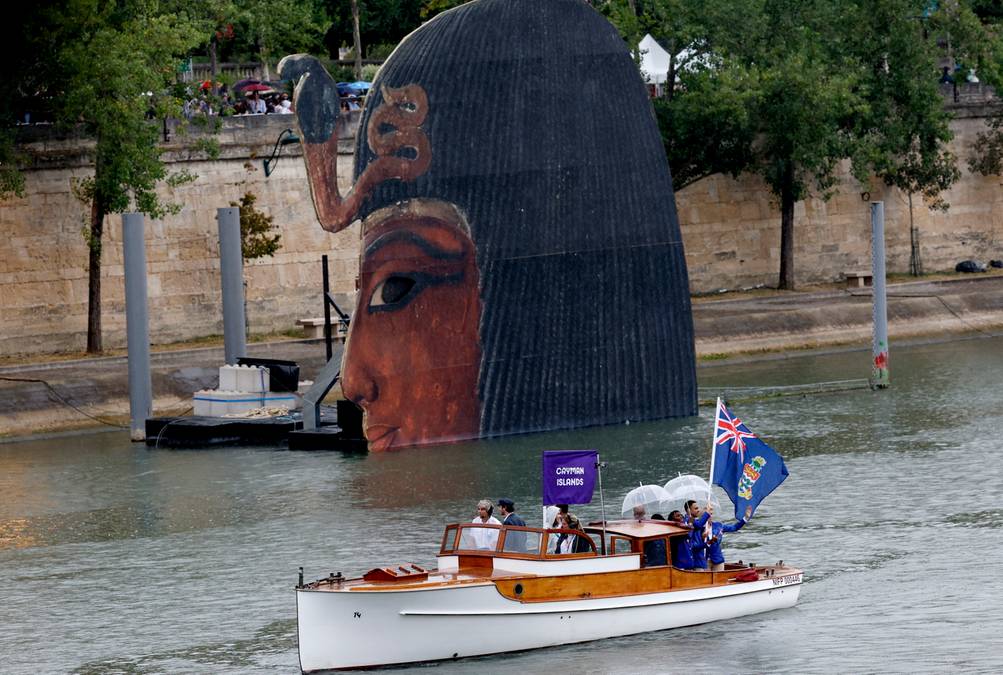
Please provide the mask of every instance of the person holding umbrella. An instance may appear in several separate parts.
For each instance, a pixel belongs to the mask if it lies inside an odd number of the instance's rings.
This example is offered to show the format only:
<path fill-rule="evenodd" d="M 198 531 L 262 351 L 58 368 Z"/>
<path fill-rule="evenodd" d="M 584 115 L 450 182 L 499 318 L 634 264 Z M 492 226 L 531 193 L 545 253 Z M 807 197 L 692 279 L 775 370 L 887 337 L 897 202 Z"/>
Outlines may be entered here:
<path fill-rule="evenodd" d="M 247 102 L 249 114 L 266 114 L 267 108 L 265 101 L 261 99 L 257 90 L 253 90 L 250 95 Z"/>

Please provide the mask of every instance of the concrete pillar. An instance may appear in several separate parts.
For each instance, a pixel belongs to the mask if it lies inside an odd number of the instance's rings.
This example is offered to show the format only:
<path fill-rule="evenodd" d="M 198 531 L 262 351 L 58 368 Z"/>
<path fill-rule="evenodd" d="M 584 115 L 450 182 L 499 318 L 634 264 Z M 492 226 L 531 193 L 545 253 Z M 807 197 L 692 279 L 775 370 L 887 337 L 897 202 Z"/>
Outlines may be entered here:
<path fill-rule="evenodd" d="M 889 384 L 889 353 L 888 336 L 885 255 L 884 226 L 884 202 L 871 202 L 872 241 L 873 318 L 873 334 L 871 387 L 876 388 L 887 388 Z"/>
<path fill-rule="evenodd" d="M 225 364 L 235 364 L 237 359 L 246 355 L 246 328 L 245 317 L 239 208 L 218 208 L 217 217 L 219 228 L 220 256 L 224 333 Z"/>
<path fill-rule="evenodd" d="M 144 216 L 138 213 L 123 214 L 123 246 L 127 333 L 129 394 L 130 400 L 130 436 L 133 441 L 145 441 L 145 422 L 152 414 L 152 388 L 150 367 L 147 286 L 144 226 Z"/>

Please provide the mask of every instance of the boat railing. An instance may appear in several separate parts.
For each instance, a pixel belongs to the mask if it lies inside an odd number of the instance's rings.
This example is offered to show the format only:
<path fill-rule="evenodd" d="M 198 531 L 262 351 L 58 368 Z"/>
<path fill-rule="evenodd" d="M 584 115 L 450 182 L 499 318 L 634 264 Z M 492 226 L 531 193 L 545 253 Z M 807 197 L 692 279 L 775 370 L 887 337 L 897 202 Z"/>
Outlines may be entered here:
<path fill-rule="evenodd" d="M 472 524 L 451 524 L 446 527 L 440 549 L 440 555 L 478 555 L 543 559 L 555 557 L 563 559 L 571 557 L 592 557 L 598 555 L 594 541 L 584 531 L 558 528 L 540 528 L 470 523 Z M 562 534 L 568 537 L 579 537 L 588 544 L 589 551 L 576 553 L 554 553 L 554 543 Z"/>

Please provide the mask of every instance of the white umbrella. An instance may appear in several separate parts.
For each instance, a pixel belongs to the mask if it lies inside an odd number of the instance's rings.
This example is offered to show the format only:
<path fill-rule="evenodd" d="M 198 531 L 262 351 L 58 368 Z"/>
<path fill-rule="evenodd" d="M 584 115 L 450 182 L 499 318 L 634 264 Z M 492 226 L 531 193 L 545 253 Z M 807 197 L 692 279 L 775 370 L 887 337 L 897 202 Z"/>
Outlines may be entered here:
<path fill-rule="evenodd" d="M 649 514 L 668 498 L 668 495 L 662 486 L 651 484 L 646 485 L 641 485 L 627 493 L 624 499 L 621 511 L 622 516 L 628 517 L 633 515 L 633 509 L 638 506 L 644 506 L 646 510 Z"/>
<path fill-rule="evenodd" d="M 694 475 L 682 475 L 669 481 L 664 488 L 667 496 L 660 507 L 668 512 L 678 509 L 683 511 L 686 501 L 693 500 L 698 502 L 701 508 L 704 508 L 709 500 L 714 509 L 714 514 L 719 514 L 721 507 L 719 500 L 714 494 L 710 485 L 701 477 Z"/>

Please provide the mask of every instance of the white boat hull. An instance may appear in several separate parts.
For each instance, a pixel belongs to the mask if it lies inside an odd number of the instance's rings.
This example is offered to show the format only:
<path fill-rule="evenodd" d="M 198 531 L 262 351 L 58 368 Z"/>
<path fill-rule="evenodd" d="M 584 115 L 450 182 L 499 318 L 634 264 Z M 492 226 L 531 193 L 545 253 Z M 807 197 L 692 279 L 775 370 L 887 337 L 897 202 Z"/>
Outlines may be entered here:
<path fill-rule="evenodd" d="M 309 672 L 457 658 L 553 646 L 699 624 L 791 607 L 797 602 L 803 575 L 799 573 L 751 582 L 612 598 L 525 603 L 504 598 L 491 582 L 460 587 L 389 591 L 321 591 L 303 588 L 297 592 L 300 665 L 304 672 Z"/>

